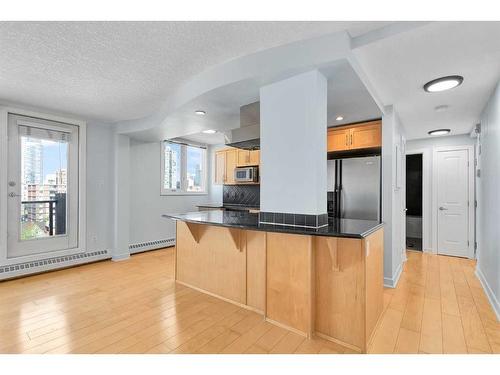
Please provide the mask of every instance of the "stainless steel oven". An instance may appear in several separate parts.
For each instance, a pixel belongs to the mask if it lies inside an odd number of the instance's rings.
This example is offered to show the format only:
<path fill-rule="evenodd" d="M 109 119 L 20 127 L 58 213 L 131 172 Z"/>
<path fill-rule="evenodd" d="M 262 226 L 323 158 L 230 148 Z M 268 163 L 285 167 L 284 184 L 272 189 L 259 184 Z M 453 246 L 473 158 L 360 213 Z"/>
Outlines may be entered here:
<path fill-rule="evenodd" d="M 255 183 L 259 182 L 259 176 L 258 167 L 254 166 L 252 167 L 241 167 L 235 168 L 234 173 L 235 181 L 239 183 L 243 183 L 244 182 L 248 183 L 250 182 Z"/>

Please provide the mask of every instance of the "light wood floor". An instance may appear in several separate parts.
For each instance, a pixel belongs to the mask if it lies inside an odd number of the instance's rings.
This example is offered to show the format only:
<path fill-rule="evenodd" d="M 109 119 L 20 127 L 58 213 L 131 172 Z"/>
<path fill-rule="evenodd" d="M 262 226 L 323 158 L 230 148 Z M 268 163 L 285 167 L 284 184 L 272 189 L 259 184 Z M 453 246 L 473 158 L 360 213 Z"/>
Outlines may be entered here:
<path fill-rule="evenodd" d="M 173 282 L 173 249 L 167 249 L 133 256 L 130 260 L 116 263 L 108 261 L 0 283 L 0 353 L 349 353 L 348 348 L 317 338 L 309 340 L 263 321 L 261 316 Z M 385 310 L 370 351 L 374 353 L 481 353 L 500 352 L 500 327 L 474 273 L 474 261 L 408 252 L 408 258 L 398 289 L 385 289 Z"/>

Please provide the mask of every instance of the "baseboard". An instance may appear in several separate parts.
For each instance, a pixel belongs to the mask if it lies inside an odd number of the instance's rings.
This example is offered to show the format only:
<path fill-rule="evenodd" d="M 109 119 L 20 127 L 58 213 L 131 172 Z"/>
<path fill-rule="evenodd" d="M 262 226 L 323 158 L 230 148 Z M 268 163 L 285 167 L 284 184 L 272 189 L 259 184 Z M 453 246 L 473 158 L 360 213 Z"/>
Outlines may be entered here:
<path fill-rule="evenodd" d="M 101 250 L 92 252 L 75 254 L 66 256 L 54 257 L 44 259 L 36 261 L 25 262 L 17 264 L 13 264 L 8 266 L 0 266 L 0 280 L 5 280 L 19 277 L 32 275 L 50 271 L 58 270 L 66 268 L 85 264 L 103 260 L 110 259 L 110 253 L 106 250 Z"/>
<path fill-rule="evenodd" d="M 479 267 L 476 267 L 476 271 L 475 273 L 479 280 L 483 288 L 492 307 L 496 315 L 498 321 L 500 321 L 500 304 L 489 285 Z"/>
<path fill-rule="evenodd" d="M 394 275 L 390 278 L 384 277 L 384 287 L 391 288 L 396 288 L 397 285 L 399 281 L 402 271 L 402 264 L 400 264 Z"/>
<path fill-rule="evenodd" d="M 165 239 L 162 239 L 142 242 L 140 243 L 129 244 L 129 250 L 132 255 L 133 254 L 152 250 L 156 250 L 162 248 L 168 247 L 175 246 L 175 238 L 169 238 Z"/>

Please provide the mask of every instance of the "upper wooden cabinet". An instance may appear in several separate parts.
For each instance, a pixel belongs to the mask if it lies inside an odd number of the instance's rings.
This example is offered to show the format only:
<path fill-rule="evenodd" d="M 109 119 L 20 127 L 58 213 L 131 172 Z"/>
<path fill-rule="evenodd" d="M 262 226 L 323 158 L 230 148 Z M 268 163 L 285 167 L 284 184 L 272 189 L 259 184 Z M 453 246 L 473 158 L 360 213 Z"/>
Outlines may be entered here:
<path fill-rule="evenodd" d="M 226 176 L 226 152 L 227 151 L 223 150 L 221 151 L 217 151 L 215 154 L 214 160 L 215 164 L 214 169 L 215 174 L 214 175 L 214 184 L 224 184 Z"/>
<path fill-rule="evenodd" d="M 334 152 L 370 148 L 381 147 L 381 120 L 344 126 L 336 128 L 332 128 L 328 129 L 328 146 L 327 148 L 328 152 Z"/>
<path fill-rule="evenodd" d="M 258 166 L 260 162 L 260 150 L 255 150 L 251 151 L 233 148 L 229 148 L 221 150 L 215 152 L 214 163 L 214 184 L 224 184 L 228 185 L 236 183 L 234 176 L 234 171 L 236 167 L 253 166 Z"/>
<path fill-rule="evenodd" d="M 237 165 L 237 149 L 230 149 L 226 150 L 226 178 L 224 183 L 227 184 L 235 184 L 235 182 L 234 171 Z"/>
<path fill-rule="evenodd" d="M 251 150 L 253 151 L 238 149 L 237 152 L 237 165 L 238 167 L 243 166 L 258 166 L 260 162 L 260 151 L 258 150 Z"/>

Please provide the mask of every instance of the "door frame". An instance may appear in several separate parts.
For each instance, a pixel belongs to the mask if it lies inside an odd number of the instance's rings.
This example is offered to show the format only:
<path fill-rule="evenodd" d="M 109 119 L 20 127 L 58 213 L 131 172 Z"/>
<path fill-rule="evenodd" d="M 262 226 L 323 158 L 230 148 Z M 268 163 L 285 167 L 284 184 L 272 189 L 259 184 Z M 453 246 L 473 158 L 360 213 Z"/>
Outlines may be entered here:
<path fill-rule="evenodd" d="M 475 185 L 474 170 L 475 169 L 474 162 L 475 154 L 473 145 L 464 145 L 462 146 L 448 146 L 434 147 L 433 152 L 432 190 L 432 227 L 435 229 L 432 236 L 433 252 L 434 254 L 438 254 L 438 217 L 437 212 L 438 208 L 437 195 L 437 184 L 438 176 L 437 171 L 438 153 L 444 151 L 453 151 L 466 150 L 468 153 L 468 165 L 467 169 L 468 183 L 468 251 L 467 251 L 469 260 L 475 258 L 474 244 L 475 242 L 474 229 L 475 225 L 474 204 L 474 189 Z"/>
<path fill-rule="evenodd" d="M 422 252 L 432 252 L 432 249 L 424 246 L 431 242 L 429 238 L 428 228 L 431 223 L 431 216 L 429 215 L 428 208 L 431 202 L 431 197 L 429 197 L 426 191 L 426 187 L 429 181 L 429 168 L 430 153 L 428 149 L 424 148 L 408 150 L 405 155 L 409 155 L 422 154 Z"/>
<path fill-rule="evenodd" d="M 16 107 L 0 106 L 0 213 L 0 265 L 9 265 L 26 262 L 41 260 L 41 259 L 78 254 L 86 252 L 86 122 L 81 120 L 55 115 L 28 110 Z M 78 203 L 79 207 L 78 214 L 78 247 L 66 250 L 51 251 L 50 253 L 43 253 L 9 258 L 7 246 L 7 209 L 8 203 L 7 199 L 8 161 L 8 149 L 7 145 L 8 139 L 8 114 L 14 114 L 70 124 L 79 127 L 78 164 L 79 164 L 78 179 L 78 192 L 79 190 Z"/>

